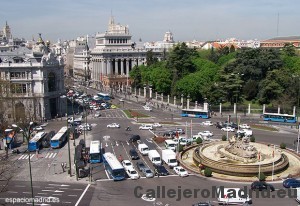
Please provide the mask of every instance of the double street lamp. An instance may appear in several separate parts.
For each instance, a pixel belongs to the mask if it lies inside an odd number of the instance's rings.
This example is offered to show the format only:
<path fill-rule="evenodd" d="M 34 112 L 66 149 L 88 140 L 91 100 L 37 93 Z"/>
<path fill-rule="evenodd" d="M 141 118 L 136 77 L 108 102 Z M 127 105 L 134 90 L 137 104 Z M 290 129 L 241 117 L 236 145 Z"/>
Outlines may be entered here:
<path fill-rule="evenodd" d="M 27 141 L 28 146 L 29 144 L 30 138 L 32 131 L 33 122 L 30 122 L 28 127 L 22 128 L 16 125 L 17 124 L 12 124 L 12 127 L 17 128 L 19 128 L 23 135 L 23 139 L 25 137 Z M 32 176 L 31 165 L 31 161 L 30 152 L 28 148 L 27 152 L 28 150 L 29 159 L 28 157 L 29 165 L 30 182 L 31 191 L 32 201 L 32 205 L 34 206 L 34 196 L 33 189 Z"/>

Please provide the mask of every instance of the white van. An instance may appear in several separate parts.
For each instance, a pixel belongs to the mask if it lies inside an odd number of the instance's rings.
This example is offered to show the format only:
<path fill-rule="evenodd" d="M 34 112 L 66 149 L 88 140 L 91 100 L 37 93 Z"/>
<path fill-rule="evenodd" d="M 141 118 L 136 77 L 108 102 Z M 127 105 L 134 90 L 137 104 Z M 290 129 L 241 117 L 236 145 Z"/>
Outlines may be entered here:
<path fill-rule="evenodd" d="M 217 191 L 219 195 L 218 199 L 218 203 L 221 204 L 231 205 L 232 204 L 246 204 L 244 203 L 252 204 L 252 199 L 251 199 L 248 194 L 247 197 L 244 197 L 244 193 L 243 189 L 237 188 L 218 188 Z M 221 189 L 224 189 L 224 191 L 221 191 Z"/>
<path fill-rule="evenodd" d="M 140 144 L 138 144 L 138 148 L 139 152 L 143 155 L 148 155 L 149 151 L 149 148 L 146 144 L 142 143 Z"/>
<path fill-rule="evenodd" d="M 159 154 L 156 150 L 150 150 L 148 153 L 149 160 L 155 165 L 161 165 L 161 158 Z"/>
<path fill-rule="evenodd" d="M 175 151 L 177 146 L 177 143 L 175 141 L 171 140 L 167 139 L 169 140 L 165 140 L 164 144 L 165 142 L 165 148 L 168 149 Z"/>

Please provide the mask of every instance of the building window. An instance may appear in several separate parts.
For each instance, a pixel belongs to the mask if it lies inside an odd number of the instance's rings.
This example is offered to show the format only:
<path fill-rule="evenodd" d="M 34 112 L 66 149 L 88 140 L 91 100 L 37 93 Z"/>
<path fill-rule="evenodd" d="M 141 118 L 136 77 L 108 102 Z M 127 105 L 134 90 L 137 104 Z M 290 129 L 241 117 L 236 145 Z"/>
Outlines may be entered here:
<path fill-rule="evenodd" d="M 21 94 L 25 94 L 26 92 L 26 84 L 12 84 L 11 87 L 11 92 L 14 93 Z"/>
<path fill-rule="evenodd" d="M 25 76 L 25 72 L 10 72 L 10 78 L 13 79 L 25 79 L 26 75 Z"/>

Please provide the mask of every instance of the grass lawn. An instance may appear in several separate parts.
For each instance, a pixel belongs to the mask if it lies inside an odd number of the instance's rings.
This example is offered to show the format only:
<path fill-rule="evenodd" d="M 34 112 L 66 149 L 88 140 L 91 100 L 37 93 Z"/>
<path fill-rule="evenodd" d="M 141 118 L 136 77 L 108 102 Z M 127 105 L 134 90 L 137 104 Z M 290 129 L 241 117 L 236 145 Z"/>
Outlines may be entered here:
<path fill-rule="evenodd" d="M 259 125 L 253 124 L 255 125 L 251 125 L 251 128 L 263 130 L 270 131 L 277 131 L 279 130 L 273 127 L 263 125 Z"/>
<path fill-rule="evenodd" d="M 144 114 L 136 111 L 130 110 L 123 110 L 125 114 L 126 114 L 128 118 L 136 118 L 136 117 L 140 118 L 151 117 L 149 116 Z"/>

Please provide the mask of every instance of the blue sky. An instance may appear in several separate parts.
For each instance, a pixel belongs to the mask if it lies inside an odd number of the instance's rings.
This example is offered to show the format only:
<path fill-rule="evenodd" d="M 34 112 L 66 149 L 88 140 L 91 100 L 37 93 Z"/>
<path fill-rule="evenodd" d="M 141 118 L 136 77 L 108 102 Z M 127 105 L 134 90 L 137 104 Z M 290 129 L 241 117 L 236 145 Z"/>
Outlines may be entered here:
<path fill-rule="evenodd" d="M 208 40 L 223 39 L 233 37 L 240 39 L 258 39 L 262 40 L 277 36 L 277 30 L 278 12 L 279 16 L 278 32 L 279 36 L 285 36 L 300 35 L 299 12 L 300 4 L 300 0 L 183 0 L 93 0 L 5 0 L 1 3 L 0 12 L 0 27 L 2 28 L 7 20 L 11 28 L 14 37 L 23 37 L 27 39 L 36 38 L 38 33 L 42 33 L 44 39 L 55 41 L 59 38 L 63 40 L 71 39 L 88 34 L 92 35 L 98 32 L 102 33 L 106 31 L 111 12 L 115 18 L 115 22 L 124 25 L 128 25 L 133 40 L 137 41 L 140 37 L 143 41 L 162 41 L 165 31 L 172 31 L 175 41 L 200 40 Z"/>

